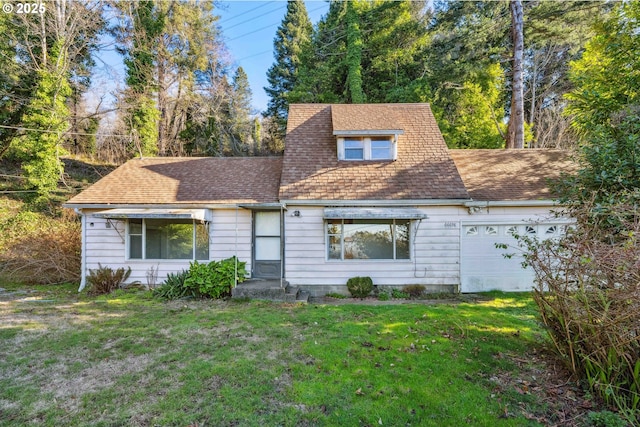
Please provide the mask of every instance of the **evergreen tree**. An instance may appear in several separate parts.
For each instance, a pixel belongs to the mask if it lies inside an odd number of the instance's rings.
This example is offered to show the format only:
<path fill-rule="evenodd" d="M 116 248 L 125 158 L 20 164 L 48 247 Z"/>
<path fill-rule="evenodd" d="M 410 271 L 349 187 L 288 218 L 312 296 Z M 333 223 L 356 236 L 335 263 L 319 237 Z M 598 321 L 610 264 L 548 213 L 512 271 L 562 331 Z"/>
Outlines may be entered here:
<path fill-rule="evenodd" d="M 270 98 L 264 116 L 269 118 L 277 124 L 272 138 L 284 140 L 288 113 L 289 95 L 298 82 L 298 74 L 301 61 L 301 56 L 304 50 L 309 48 L 313 29 L 303 0 L 289 0 L 287 4 L 287 11 L 281 23 L 276 32 L 276 36 L 274 40 L 274 62 L 267 72 L 267 79 L 270 86 L 263 88 Z"/>
<path fill-rule="evenodd" d="M 365 95 L 363 90 L 362 77 L 362 59 L 363 41 L 359 23 L 360 19 L 357 13 L 356 8 L 358 4 L 357 0 L 353 0 L 346 2 L 345 20 L 347 41 L 346 50 L 347 80 L 346 85 L 347 92 L 345 95 L 349 103 L 354 103 L 356 104 L 365 102 Z"/>
<path fill-rule="evenodd" d="M 14 138 L 12 145 L 22 163 L 23 173 L 30 188 L 35 188 L 39 195 L 43 196 L 56 188 L 63 169 L 59 156 L 63 134 L 68 130 L 69 124 L 68 120 L 69 112 L 65 103 L 71 91 L 66 75 L 60 71 L 59 67 L 65 62 L 64 53 L 61 48 L 65 44 L 62 39 L 53 46 L 48 57 L 47 68 L 38 71 L 38 84 L 33 98 L 26 109 L 21 122 L 26 129 L 23 134 Z"/>
<path fill-rule="evenodd" d="M 251 96 L 252 96 L 247 74 L 242 67 L 238 67 L 233 77 L 231 88 L 228 122 L 226 131 L 228 141 L 227 146 L 230 150 L 230 154 L 235 155 L 246 155 L 250 153 L 252 129 L 251 110 Z"/>
<path fill-rule="evenodd" d="M 568 200 L 580 203 L 594 201 L 595 209 L 600 209 L 604 206 L 627 202 L 637 205 L 640 201 L 640 73 L 640 44 L 638 40 L 638 23 L 640 19 L 640 2 L 618 3 L 614 14 L 597 26 L 597 35 L 588 42 L 583 57 L 571 64 L 571 77 L 576 87 L 567 97 L 570 103 L 568 110 L 574 117 L 574 123 L 582 138 L 583 167 L 575 178 L 569 179 L 565 191 Z"/>
<path fill-rule="evenodd" d="M 320 21 L 312 39 L 311 47 L 303 54 L 298 83 L 290 98 L 296 102 L 339 102 L 348 103 L 367 102 L 405 102 L 426 101 L 422 88 L 425 71 L 421 58 L 427 39 L 425 22 L 428 17 L 423 1 L 332 1 L 327 15 Z"/>

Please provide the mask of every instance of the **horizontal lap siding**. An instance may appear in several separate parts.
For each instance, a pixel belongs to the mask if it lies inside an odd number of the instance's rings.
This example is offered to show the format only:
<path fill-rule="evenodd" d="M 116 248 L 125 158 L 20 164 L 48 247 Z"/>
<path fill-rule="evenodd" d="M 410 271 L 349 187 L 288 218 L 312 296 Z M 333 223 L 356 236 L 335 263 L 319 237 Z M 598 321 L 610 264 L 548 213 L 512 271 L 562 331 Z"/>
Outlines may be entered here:
<path fill-rule="evenodd" d="M 86 271 L 99 268 L 99 264 L 105 267 L 110 267 L 114 269 L 131 267 L 132 271 L 128 283 L 139 282 L 146 285 L 151 281 L 148 277 L 152 267 L 157 270 L 156 284 L 162 283 L 166 278 L 168 273 L 173 273 L 189 268 L 190 260 L 126 260 L 125 229 L 126 222 L 121 220 L 108 220 L 94 217 L 88 214 L 86 221 L 86 234 L 83 248 L 86 258 Z M 251 253 L 251 215 L 250 211 L 242 209 L 237 211 L 237 222 L 238 236 L 236 241 L 236 210 L 214 210 L 211 216 L 210 231 L 210 260 L 221 260 L 235 255 L 237 250 L 239 261 L 247 261 L 247 270 L 250 271 Z"/>
<path fill-rule="evenodd" d="M 210 227 L 211 240 L 210 251 L 210 258 L 213 260 L 220 260 L 229 258 L 237 254 L 239 261 L 246 262 L 246 267 L 247 271 L 251 272 L 251 237 L 252 233 L 251 220 L 251 211 L 244 209 L 236 210 L 214 210 Z M 237 238 L 236 235 L 236 220 L 237 222 Z"/>
<path fill-rule="evenodd" d="M 412 259 L 408 261 L 401 260 L 395 261 L 378 260 L 372 261 L 327 261 L 326 256 L 325 226 L 322 207 L 298 207 L 288 206 L 288 212 L 300 211 L 299 218 L 288 213 L 285 218 L 285 226 L 286 278 L 291 284 L 307 286 L 314 285 L 345 285 L 348 278 L 356 276 L 370 276 L 377 285 L 400 285 L 413 284 L 436 285 L 449 285 L 459 283 L 459 228 L 445 229 L 445 223 L 454 214 L 459 215 L 455 208 L 423 210 L 430 218 L 422 220 L 418 226 L 418 221 L 413 221 L 412 238 L 417 225 L 417 234 L 412 241 Z"/>

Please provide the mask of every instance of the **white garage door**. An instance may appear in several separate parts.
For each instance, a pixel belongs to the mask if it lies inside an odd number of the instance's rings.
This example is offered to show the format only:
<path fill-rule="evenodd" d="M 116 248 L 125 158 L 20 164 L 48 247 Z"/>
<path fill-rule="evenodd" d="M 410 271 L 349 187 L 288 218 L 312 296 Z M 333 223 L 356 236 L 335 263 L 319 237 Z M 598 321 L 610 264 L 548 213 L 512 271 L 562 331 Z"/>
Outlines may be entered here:
<path fill-rule="evenodd" d="M 461 292 L 480 292 L 493 290 L 510 291 L 530 291 L 534 285 L 533 279 L 534 275 L 531 268 L 524 269 L 521 264 L 523 260 L 513 234 L 536 236 L 540 238 L 548 238 L 556 236 L 562 231 L 562 226 L 558 224 L 524 224 L 466 224 L 462 225 L 460 270 L 461 278 Z M 508 250 L 496 248 L 496 243 L 503 243 L 509 246 Z M 510 259 L 504 258 L 505 253 L 515 254 Z"/>

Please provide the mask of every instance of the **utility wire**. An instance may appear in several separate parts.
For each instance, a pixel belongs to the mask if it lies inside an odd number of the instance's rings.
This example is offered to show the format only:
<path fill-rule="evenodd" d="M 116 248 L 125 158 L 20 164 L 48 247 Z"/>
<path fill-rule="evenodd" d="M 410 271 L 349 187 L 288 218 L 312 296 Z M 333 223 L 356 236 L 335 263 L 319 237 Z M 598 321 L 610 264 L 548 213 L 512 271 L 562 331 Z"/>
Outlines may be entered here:
<path fill-rule="evenodd" d="M 270 24 L 270 25 L 260 28 L 244 34 L 235 37 L 228 40 L 229 41 L 233 41 L 244 37 L 261 31 L 274 26 L 280 23 L 281 23 L 281 21 L 279 22 Z M 322 6 L 307 12 L 310 13 L 314 12 L 323 8 L 325 8 L 325 5 Z"/>
<path fill-rule="evenodd" d="M 99 133 L 91 134 L 93 133 L 71 132 L 63 132 L 40 129 L 22 127 L 18 126 L 14 126 L 0 125 L 0 128 L 16 130 L 23 131 L 30 131 L 44 133 L 52 133 L 57 134 L 62 133 L 65 135 L 88 136 L 116 137 L 130 137 L 130 135 L 108 134 Z"/>
<path fill-rule="evenodd" d="M 246 23 L 254 20 L 259 19 L 274 12 L 283 10 L 281 5 L 280 4 L 277 8 L 260 15 L 245 20 L 226 28 L 223 25 L 223 30 L 226 31 L 239 26 Z"/>
<path fill-rule="evenodd" d="M 266 2 L 256 7 L 245 12 L 241 13 L 237 15 L 232 16 L 224 20 L 225 23 L 229 21 L 249 14 L 252 12 L 268 5 L 272 3 L 269 2 Z"/>

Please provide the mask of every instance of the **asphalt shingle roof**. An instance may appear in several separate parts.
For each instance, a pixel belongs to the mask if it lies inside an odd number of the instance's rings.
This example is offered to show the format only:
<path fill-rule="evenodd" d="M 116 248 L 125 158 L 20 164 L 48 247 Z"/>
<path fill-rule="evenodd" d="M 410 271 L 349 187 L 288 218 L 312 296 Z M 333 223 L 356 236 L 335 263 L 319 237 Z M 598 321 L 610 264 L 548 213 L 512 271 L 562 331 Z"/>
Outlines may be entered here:
<path fill-rule="evenodd" d="M 348 106 L 324 104 L 290 104 L 280 191 L 280 200 L 406 200 L 429 199 L 468 199 L 468 195 L 451 157 L 428 104 L 361 104 Z M 397 161 L 338 161 L 336 137 L 332 135 L 334 130 L 362 130 L 363 126 L 373 129 L 398 129 L 403 131 L 398 140 Z"/>
<path fill-rule="evenodd" d="M 83 204 L 147 204 L 151 205 L 172 204 L 274 203 L 278 201 L 278 188 L 283 158 L 277 157 L 212 158 L 173 158 L 161 157 L 130 160 L 66 203 L 70 205 Z"/>
<path fill-rule="evenodd" d="M 489 149 L 477 149 L 471 150 L 455 149 L 450 152 L 469 194 L 474 200 L 485 201 L 552 200 L 554 196 L 549 187 L 549 181 L 559 178 L 562 172 L 571 173 L 576 170 L 577 164 L 572 160 L 569 152 L 562 150 L 534 149 L 503 150 Z"/>

